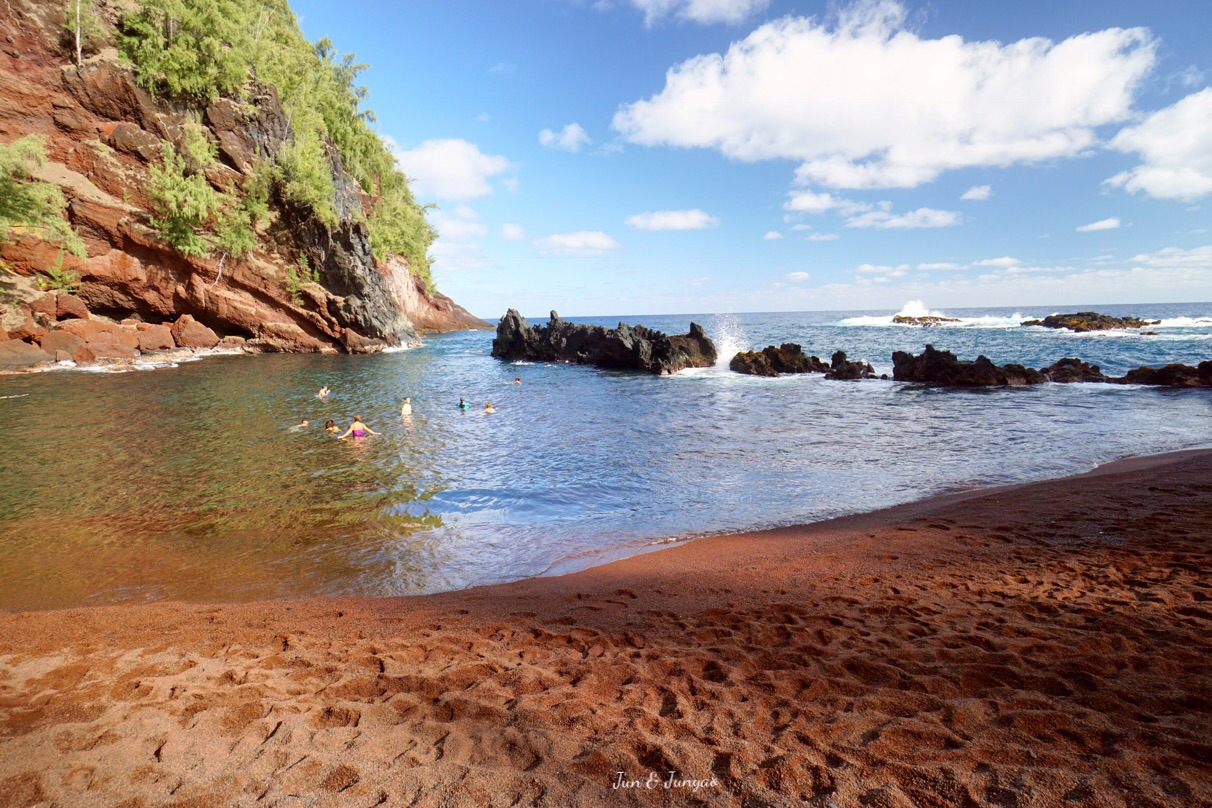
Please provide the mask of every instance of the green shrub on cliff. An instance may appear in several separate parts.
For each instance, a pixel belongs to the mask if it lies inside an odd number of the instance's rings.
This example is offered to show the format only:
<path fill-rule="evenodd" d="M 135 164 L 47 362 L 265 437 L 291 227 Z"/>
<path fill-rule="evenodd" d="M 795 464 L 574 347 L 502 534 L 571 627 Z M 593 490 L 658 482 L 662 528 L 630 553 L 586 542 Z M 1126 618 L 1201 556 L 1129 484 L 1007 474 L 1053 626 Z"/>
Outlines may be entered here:
<path fill-rule="evenodd" d="M 326 38 L 312 45 L 304 36 L 286 0 L 139 0 L 137 8 L 123 17 L 121 52 L 134 65 L 140 83 L 152 91 L 198 104 L 210 102 L 221 96 L 243 98 L 249 78 L 276 87 L 293 134 L 277 158 L 281 173 L 277 178 L 284 199 L 309 208 L 329 229 L 339 225 L 336 209 L 332 146 L 342 166 L 373 201 L 367 223 L 375 257 L 381 261 L 394 254 L 406 259 L 412 271 L 432 286 L 428 250 L 436 234 L 426 221 L 424 209 L 416 203 L 390 152 L 370 126 L 374 113 L 361 107 L 369 92 L 356 81 L 365 67 L 352 54 L 340 55 Z"/>
<path fill-rule="evenodd" d="M 210 186 L 202 174 L 186 174 L 186 160 L 165 140 L 162 144 L 162 164 L 150 168 L 148 194 L 154 216 L 150 220 L 151 226 L 183 256 L 201 257 L 207 253 L 207 243 L 198 233 L 222 208 L 220 196 Z"/>
<path fill-rule="evenodd" d="M 40 135 L 28 135 L 8 144 L 0 144 L 0 245 L 8 241 L 12 231 L 32 231 L 45 240 L 57 243 L 79 258 L 87 258 L 84 243 L 64 218 L 66 203 L 61 190 L 55 185 L 34 180 L 32 176 L 45 162 L 45 139 Z"/>

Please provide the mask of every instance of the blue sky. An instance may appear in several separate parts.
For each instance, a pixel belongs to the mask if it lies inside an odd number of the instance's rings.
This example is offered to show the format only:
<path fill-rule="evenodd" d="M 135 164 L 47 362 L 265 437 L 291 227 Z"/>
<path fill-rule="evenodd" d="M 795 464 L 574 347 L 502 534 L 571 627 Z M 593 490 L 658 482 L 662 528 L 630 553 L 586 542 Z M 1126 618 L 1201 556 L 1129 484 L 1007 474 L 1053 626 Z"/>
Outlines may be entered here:
<path fill-rule="evenodd" d="M 437 287 L 478 315 L 494 321 L 510 306 L 535 316 L 557 308 L 564 316 L 898 308 L 911 299 L 933 308 L 1212 301 L 1212 7 L 1203 3 L 1097 0 L 786 2 L 771 0 L 449 0 L 434 3 L 291 0 L 308 38 L 326 37 L 371 66 L 363 75 L 380 134 L 388 140 L 441 236 L 432 249 Z"/>

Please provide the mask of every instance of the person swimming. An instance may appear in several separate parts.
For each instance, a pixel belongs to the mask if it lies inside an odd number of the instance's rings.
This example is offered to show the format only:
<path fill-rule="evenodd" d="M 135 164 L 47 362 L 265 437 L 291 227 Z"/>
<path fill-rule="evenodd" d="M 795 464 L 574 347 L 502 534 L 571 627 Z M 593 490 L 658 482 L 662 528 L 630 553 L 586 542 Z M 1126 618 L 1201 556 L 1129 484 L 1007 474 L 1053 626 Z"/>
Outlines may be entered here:
<path fill-rule="evenodd" d="M 378 435 L 380 434 L 371 429 L 361 421 L 360 416 L 355 415 L 352 423 L 345 433 L 339 436 L 338 439 L 343 439 L 349 436 L 360 438 L 368 434 Z"/>
<path fill-rule="evenodd" d="M 515 375 L 513 382 L 515 384 L 521 384 L 522 382 L 521 378 L 516 376 Z"/>
<path fill-rule="evenodd" d="M 471 408 L 471 406 L 462 396 L 459 400 L 458 408 L 461 410 L 467 410 Z"/>
<path fill-rule="evenodd" d="M 291 428 L 293 432 L 294 431 L 302 430 L 307 428 L 309 424 L 308 419 L 302 419 L 299 424 Z"/>
<path fill-rule="evenodd" d="M 413 410 L 410 397 L 406 397 L 403 404 L 401 408 L 401 416 L 403 417 L 412 416 Z"/>
<path fill-rule="evenodd" d="M 330 388 L 325 385 L 317 392 L 316 397 L 319 398 L 326 398 L 331 392 Z"/>
<path fill-rule="evenodd" d="M 484 408 L 485 415 L 497 412 L 491 403 L 492 402 L 486 402 Z"/>
<path fill-rule="evenodd" d="M 328 419 L 325 423 L 325 432 L 335 433 L 340 431 L 332 419 Z"/>

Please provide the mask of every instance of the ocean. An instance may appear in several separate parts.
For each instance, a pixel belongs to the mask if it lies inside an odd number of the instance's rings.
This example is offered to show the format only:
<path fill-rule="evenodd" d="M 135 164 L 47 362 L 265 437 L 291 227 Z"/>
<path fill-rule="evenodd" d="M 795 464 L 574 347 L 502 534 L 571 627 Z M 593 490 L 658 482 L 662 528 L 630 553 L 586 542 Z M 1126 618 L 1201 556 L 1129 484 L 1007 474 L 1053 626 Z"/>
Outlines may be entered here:
<path fill-rule="evenodd" d="M 660 377 L 570 365 L 502 362 L 490 356 L 492 332 L 465 332 L 429 337 L 421 348 L 374 355 L 282 355 L 215 357 L 146 372 L 57 371 L 0 378 L 0 609 L 28 609 L 168 599 L 223 601 L 316 595 L 401 595 L 427 593 L 567 572 L 704 536 L 817 521 L 952 491 L 1072 475 L 1117 458 L 1212 445 L 1212 391 L 1092 384 L 956 391 L 888 381 L 834 382 L 816 376 L 746 377 L 726 369 L 734 352 L 794 341 L 826 360 L 837 349 L 890 375 L 893 350 L 920 353 L 927 342 L 958 356 L 1037 366 L 1076 356 L 1115 376 L 1137 366 L 1212 359 L 1212 303 L 1158 305 L 948 309 L 956 324 L 927 328 L 893 325 L 891 311 L 566 318 L 611 327 L 622 321 L 680 334 L 698 321 L 721 350 L 719 366 Z M 1132 331 L 1080 334 L 1018 325 L 1022 320 L 1082 309 L 1161 320 L 1151 336 Z M 356 414 L 381 435 L 341 442 L 322 430 L 326 418 L 345 428 Z M 412 397 L 413 416 L 399 415 L 404 396 Z M 325 384 L 334 391 L 324 400 L 314 394 Z M 903 313 L 929 313 L 914 302 Z"/>

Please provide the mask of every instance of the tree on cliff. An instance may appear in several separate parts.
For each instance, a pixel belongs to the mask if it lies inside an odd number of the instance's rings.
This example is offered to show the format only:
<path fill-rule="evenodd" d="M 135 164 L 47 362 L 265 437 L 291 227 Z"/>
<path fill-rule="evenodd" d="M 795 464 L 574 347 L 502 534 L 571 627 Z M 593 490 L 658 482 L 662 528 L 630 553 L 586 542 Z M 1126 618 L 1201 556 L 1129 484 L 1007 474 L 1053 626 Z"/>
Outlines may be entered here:
<path fill-rule="evenodd" d="M 65 28 L 73 37 L 75 49 L 75 60 L 77 67 L 82 64 L 83 48 L 102 32 L 101 24 L 92 0 L 68 0 L 65 15 Z"/>
<path fill-rule="evenodd" d="M 381 262 L 394 254 L 406 260 L 412 272 L 432 287 L 428 250 L 436 235 L 381 138 L 370 127 L 374 113 L 361 107 L 369 92 L 356 81 L 366 66 L 357 62 L 352 54 L 340 55 L 326 38 L 313 45 L 304 36 L 286 0 L 139 0 L 137 8 L 122 17 L 120 51 L 134 66 L 139 82 L 149 90 L 199 107 L 225 96 L 245 103 L 252 82 L 275 87 L 290 125 L 291 137 L 277 155 L 273 182 L 287 201 L 306 208 L 330 230 L 339 223 L 334 163 L 355 179 L 365 196 L 361 208 L 351 215 L 365 220 L 374 256 Z"/>
<path fill-rule="evenodd" d="M 83 242 L 64 217 L 66 205 L 62 192 L 57 186 L 33 179 L 33 175 L 46 161 L 44 139 L 39 135 L 28 135 L 8 144 L 0 144 L 0 245 L 8 241 L 12 231 L 32 230 L 45 240 L 57 243 L 78 257 L 87 257 Z"/>

